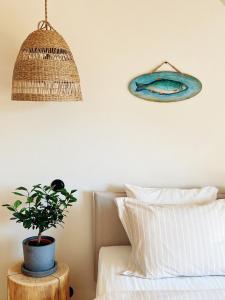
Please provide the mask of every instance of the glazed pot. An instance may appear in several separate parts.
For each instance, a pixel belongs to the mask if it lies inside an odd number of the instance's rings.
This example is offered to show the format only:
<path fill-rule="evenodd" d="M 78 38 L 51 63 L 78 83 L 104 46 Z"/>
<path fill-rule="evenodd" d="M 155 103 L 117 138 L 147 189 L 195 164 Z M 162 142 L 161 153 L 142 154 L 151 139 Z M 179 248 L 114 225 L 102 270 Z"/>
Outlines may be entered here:
<path fill-rule="evenodd" d="M 37 236 L 26 238 L 23 242 L 24 263 L 23 267 L 27 270 L 32 272 L 36 272 L 41 274 L 41 272 L 45 273 L 46 272 L 53 269 L 55 265 L 55 240 L 53 237 L 47 236 L 42 236 L 41 243 L 39 246 L 37 243 Z"/>

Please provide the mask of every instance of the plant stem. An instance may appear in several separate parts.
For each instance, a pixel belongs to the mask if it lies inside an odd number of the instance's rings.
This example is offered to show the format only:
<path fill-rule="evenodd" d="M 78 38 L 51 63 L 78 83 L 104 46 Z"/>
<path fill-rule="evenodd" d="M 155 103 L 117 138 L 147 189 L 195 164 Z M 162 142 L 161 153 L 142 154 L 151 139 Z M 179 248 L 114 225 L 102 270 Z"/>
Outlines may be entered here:
<path fill-rule="evenodd" d="M 41 236 L 42 232 L 40 231 L 39 230 L 38 237 L 38 245 L 40 245 L 41 240 Z"/>

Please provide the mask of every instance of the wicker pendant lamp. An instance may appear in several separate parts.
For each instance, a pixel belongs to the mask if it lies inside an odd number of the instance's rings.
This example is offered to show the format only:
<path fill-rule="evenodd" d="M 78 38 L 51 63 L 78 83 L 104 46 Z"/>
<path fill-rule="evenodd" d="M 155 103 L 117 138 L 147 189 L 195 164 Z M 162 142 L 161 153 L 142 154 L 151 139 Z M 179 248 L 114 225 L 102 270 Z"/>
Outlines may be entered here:
<path fill-rule="evenodd" d="M 29 35 L 22 45 L 15 64 L 14 68 L 12 84 L 12 100 L 23 101 L 77 101 L 82 99 L 79 74 L 71 52 L 67 44 L 61 35 L 52 27 L 47 18 L 47 0 L 45 0 L 45 20 L 38 22 L 38 29 Z"/>

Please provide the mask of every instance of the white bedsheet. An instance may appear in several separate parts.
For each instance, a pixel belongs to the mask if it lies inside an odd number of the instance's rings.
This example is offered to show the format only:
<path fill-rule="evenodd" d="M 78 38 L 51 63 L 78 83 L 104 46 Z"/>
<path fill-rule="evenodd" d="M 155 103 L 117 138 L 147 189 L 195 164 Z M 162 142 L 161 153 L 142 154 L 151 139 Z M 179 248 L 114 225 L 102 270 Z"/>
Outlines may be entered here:
<path fill-rule="evenodd" d="M 159 291 L 169 291 L 174 292 L 178 291 L 182 293 L 184 291 L 201 291 L 206 290 L 218 293 L 221 291 L 223 299 L 225 299 L 224 289 L 225 291 L 225 276 L 188 277 L 184 277 L 160 279 L 154 280 L 131 277 L 120 275 L 120 272 L 125 269 L 130 254 L 131 248 L 130 246 L 114 246 L 112 247 L 105 247 L 101 248 L 99 256 L 98 283 L 97 281 L 97 297 L 107 295 L 111 295 L 113 293 L 121 293 L 121 300 L 123 292 L 136 292 L 136 293 L 148 291 L 156 292 Z M 106 297 L 105 299 L 111 299 Z"/>
<path fill-rule="evenodd" d="M 219 290 L 205 290 L 201 291 L 142 291 L 122 292 L 118 292 L 107 294 L 104 295 L 96 298 L 95 300 L 224 300 L 225 298 L 225 291 Z"/>

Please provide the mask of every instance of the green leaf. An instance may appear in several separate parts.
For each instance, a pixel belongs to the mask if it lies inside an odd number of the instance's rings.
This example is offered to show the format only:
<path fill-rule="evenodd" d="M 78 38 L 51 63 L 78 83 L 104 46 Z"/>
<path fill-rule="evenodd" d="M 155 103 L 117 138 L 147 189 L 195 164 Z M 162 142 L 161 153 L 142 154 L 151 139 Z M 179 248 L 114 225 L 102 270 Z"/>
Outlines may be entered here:
<path fill-rule="evenodd" d="M 46 194 L 42 192 L 43 191 L 38 190 L 36 191 L 37 195 L 42 196 L 44 196 Z"/>
<path fill-rule="evenodd" d="M 20 200 L 16 200 L 18 201 L 15 201 L 14 205 L 13 205 L 16 210 L 22 203 Z"/>
<path fill-rule="evenodd" d="M 16 213 L 13 213 L 13 216 L 18 219 L 21 220 L 23 220 L 25 218 L 24 215 L 18 212 L 14 212 Z"/>
<path fill-rule="evenodd" d="M 26 188 L 21 186 L 21 187 L 16 188 L 16 190 L 20 190 L 27 191 L 27 189 Z"/>
<path fill-rule="evenodd" d="M 74 198 L 70 198 L 69 201 L 69 203 L 73 203 L 77 201 L 77 199 L 73 197 Z"/>
<path fill-rule="evenodd" d="M 36 207 L 41 203 L 42 197 L 43 196 L 37 196 L 35 206 L 36 204 Z"/>
<path fill-rule="evenodd" d="M 40 189 L 41 188 L 41 184 L 37 184 L 36 186 L 35 184 L 31 190 L 32 193 L 35 189 Z"/>
<path fill-rule="evenodd" d="M 13 194 L 20 196 L 21 196 L 25 197 L 26 196 L 18 192 L 13 192 Z"/>
<path fill-rule="evenodd" d="M 27 199 L 27 203 L 32 203 L 33 201 L 33 197 L 28 197 Z"/>
<path fill-rule="evenodd" d="M 29 229 L 30 228 L 32 224 L 32 220 L 24 220 L 23 223 L 24 228 Z"/>
<path fill-rule="evenodd" d="M 33 192 L 35 193 L 31 194 L 29 198 L 35 199 L 34 198 L 39 194 L 35 192 Z"/>
<path fill-rule="evenodd" d="M 10 207 L 10 205 L 8 204 L 4 204 L 1 206 L 6 207 Z"/>
<path fill-rule="evenodd" d="M 6 207 L 9 209 L 7 210 L 14 211 L 16 210 L 12 207 Z"/>
<path fill-rule="evenodd" d="M 51 190 L 51 187 L 49 186 L 44 186 L 44 190 L 46 191 Z"/>
<path fill-rule="evenodd" d="M 42 187 L 41 186 L 41 184 L 38 184 L 33 186 L 34 189 Z"/>
<path fill-rule="evenodd" d="M 73 190 L 71 190 L 71 194 L 75 193 L 76 192 L 78 191 L 75 189 Z"/>
<path fill-rule="evenodd" d="M 67 196 L 70 194 L 66 191 L 65 187 L 64 189 L 60 189 L 59 191 L 62 195 Z"/>

